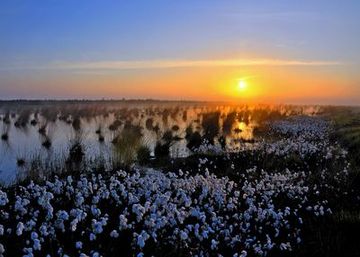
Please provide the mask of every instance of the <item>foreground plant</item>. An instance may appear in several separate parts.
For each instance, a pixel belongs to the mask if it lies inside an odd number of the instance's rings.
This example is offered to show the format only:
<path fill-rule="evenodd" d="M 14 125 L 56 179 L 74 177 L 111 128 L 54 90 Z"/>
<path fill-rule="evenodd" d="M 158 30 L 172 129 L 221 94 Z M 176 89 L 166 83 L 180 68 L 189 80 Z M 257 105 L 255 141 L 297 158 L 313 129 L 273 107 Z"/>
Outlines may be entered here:
<path fill-rule="evenodd" d="M 0 191 L 0 238 L 4 249 L 11 256 L 22 254 L 76 255 L 81 253 L 97 257 L 96 253 L 107 256 L 124 252 L 136 254 L 164 254 L 169 251 L 190 255 L 212 255 L 216 254 L 242 256 L 248 254 L 262 256 L 274 249 L 281 251 L 289 251 L 300 242 L 303 215 L 323 216 L 331 213 L 326 201 L 318 197 L 316 192 L 306 184 L 306 173 L 286 171 L 282 173 L 264 172 L 254 168 L 245 171 L 238 181 L 233 181 L 225 177 L 219 178 L 205 170 L 203 174 L 191 176 L 183 172 L 165 174 L 151 169 L 130 174 L 122 170 L 110 176 L 104 176 L 100 174 L 82 175 L 76 179 L 70 176 L 64 179 L 57 178 L 42 184 L 30 184 Z"/>

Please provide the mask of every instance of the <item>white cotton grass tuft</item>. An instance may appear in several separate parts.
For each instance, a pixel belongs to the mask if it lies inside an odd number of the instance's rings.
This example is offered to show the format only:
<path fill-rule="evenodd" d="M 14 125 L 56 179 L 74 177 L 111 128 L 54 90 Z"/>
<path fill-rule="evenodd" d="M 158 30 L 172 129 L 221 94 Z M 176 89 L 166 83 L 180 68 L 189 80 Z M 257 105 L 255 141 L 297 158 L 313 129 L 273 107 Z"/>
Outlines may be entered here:
<path fill-rule="evenodd" d="M 181 247 L 186 253 L 205 256 L 222 254 L 223 247 L 234 256 L 243 257 L 256 254 L 265 255 L 273 249 L 284 251 L 291 251 L 295 245 L 302 242 L 301 233 L 304 216 L 321 217 L 332 213 L 330 206 L 321 193 L 324 188 L 331 191 L 339 190 L 338 185 L 348 177 L 348 165 L 345 152 L 336 144 L 331 145 L 328 139 L 328 131 L 327 122 L 303 119 L 299 120 L 273 123 L 272 131 L 286 135 L 283 139 L 272 142 L 265 142 L 259 147 L 264 153 L 274 155 L 279 158 L 288 158 L 294 153 L 299 153 L 299 157 L 305 159 L 315 154 L 321 159 L 336 158 L 344 162 L 343 170 L 334 175 L 325 171 L 318 175 L 321 183 L 311 185 L 308 179 L 311 170 L 291 170 L 287 168 L 281 171 L 265 170 L 256 167 L 240 170 L 234 164 L 230 165 L 232 171 L 240 173 L 237 178 L 221 177 L 212 173 L 211 168 L 215 166 L 210 157 L 201 157 L 198 161 L 198 173 L 194 174 L 184 170 L 165 173 L 154 169 L 122 171 L 102 175 L 93 173 L 63 178 L 56 177 L 42 184 L 31 182 L 13 195 L 5 189 L 0 192 L 0 205 L 4 212 L 0 218 L 0 236 L 20 239 L 24 255 L 31 256 L 44 251 L 50 239 L 55 239 L 67 236 L 81 236 L 70 246 L 76 248 L 81 256 L 102 256 L 102 250 L 98 246 L 102 240 L 120 241 L 123 232 L 129 235 L 135 256 L 143 256 L 149 246 L 158 247 L 164 242 Z M 214 154 L 222 154 L 220 150 L 205 143 L 200 150 Z M 63 257 L 67 251 L 66 246 L 59 246 L 58 253 Z M 0 244 L 0 253 L 5 251 L 6 245 Z"/>

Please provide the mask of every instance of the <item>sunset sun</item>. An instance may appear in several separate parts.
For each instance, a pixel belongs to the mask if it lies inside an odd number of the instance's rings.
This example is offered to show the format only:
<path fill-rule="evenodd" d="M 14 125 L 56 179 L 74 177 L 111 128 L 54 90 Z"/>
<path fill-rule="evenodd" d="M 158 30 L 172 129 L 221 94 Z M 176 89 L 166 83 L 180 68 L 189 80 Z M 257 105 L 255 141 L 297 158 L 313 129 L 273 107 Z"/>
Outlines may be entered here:
<path fill-rule="evenodd" d="M 246 90 L 248 85 L 247 84 L 245 80 L 239 80 L 238 85 L 238 89 L 239 91 L 243 91 Z"/>

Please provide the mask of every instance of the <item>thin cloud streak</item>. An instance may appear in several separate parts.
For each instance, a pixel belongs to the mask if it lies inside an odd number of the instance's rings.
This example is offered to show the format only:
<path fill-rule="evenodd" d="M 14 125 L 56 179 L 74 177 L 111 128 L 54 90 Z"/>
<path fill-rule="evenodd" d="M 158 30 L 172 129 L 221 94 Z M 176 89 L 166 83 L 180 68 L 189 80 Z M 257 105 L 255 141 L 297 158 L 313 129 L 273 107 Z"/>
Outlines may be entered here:
<path fill-rule="evenodd" d="M 106 61 L 84 62 L 75 63 L 67 62 L 55 63 L 51 65 L 52 68 L 61 69 L 78 69 L 83 70 L 92 69 L 104 69 L 102 70 L 111 69 L 117 70 L 130 69 L 152 69 L 175 68 L 208 67 L 224 67 L 247 66 L 321 66 L 342 65 L 342 62 L 332 61 L 315 61 L 293 60 L 271 59 L 219 59 L 217 60 L 155 60 L 133 61 Z"/>
<path fill-rule="evenodd" d="M 306 60 L 269 59 L 216 59 L 212 60 L 149 60 L 111 61 L 100 61 L 78 62 L 54 62 L 42 65 L 17 65 L 2 67 L 0 65 L 0 70 L 4 71 L 19 70 L 74 70 L 78 71 L 95 70 L 118 70 L 141 69 L 166 69 L 173 68 L 220 67 L 254 66 L 325 66 L 344 65 L 344 63 L 336 61 Z"/>

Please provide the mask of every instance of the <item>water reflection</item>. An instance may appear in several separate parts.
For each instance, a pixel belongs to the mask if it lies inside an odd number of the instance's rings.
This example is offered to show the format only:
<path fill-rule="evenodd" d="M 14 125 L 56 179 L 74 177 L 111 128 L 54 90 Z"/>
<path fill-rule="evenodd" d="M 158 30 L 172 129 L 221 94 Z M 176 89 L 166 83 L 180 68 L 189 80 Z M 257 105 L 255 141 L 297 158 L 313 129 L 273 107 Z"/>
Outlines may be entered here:
<path fill-rule="evenodd" d="M 234 123 L 233 134 L 233 138 L 237 139 L 241 139 L 246 140 L 248 141 L 253 139 L 253 131 L 256 126 L 256 122 L 252 122 L 247 124 L 245 122 L 241 121 L 236 121 L 235 125 Z"/>
<path fill-rule="evenodd" d="M 0 183 L 9 184 L 32 173 L 45 175 L 50 172 L 60 172 L 67 169 L 89 169 L 100 166 L 105 169 L 112 169 L 116 161 L 133 161 L 137 154 L 138 149 L 142 148 L 142 154 L 147 154 L 147 148 L 151 158 L 172 157 L 170 158 L 186 157 L 194 153 L 198 147 L 205 142 L 224 151 L 234 152 L 253 148 L 257 143 L 257 139 L 254 135 L 254 130 L 265 120 L 283 115 L 288 115 L 289 109 L 283 107 L 271 108 L 252 108 L 245 106 L 190 106 L 186 105 L 166 106 L 128 106 L 110 109 L 102 106 L 92 106 L 81 109 L 77 107 L 59 106 L 55 105 L 38 110 L 39 107 L 24 107 L 18 110 L 11 107 L 0 109 L 0 131 L 1 135 L 0 146 Z"/>

